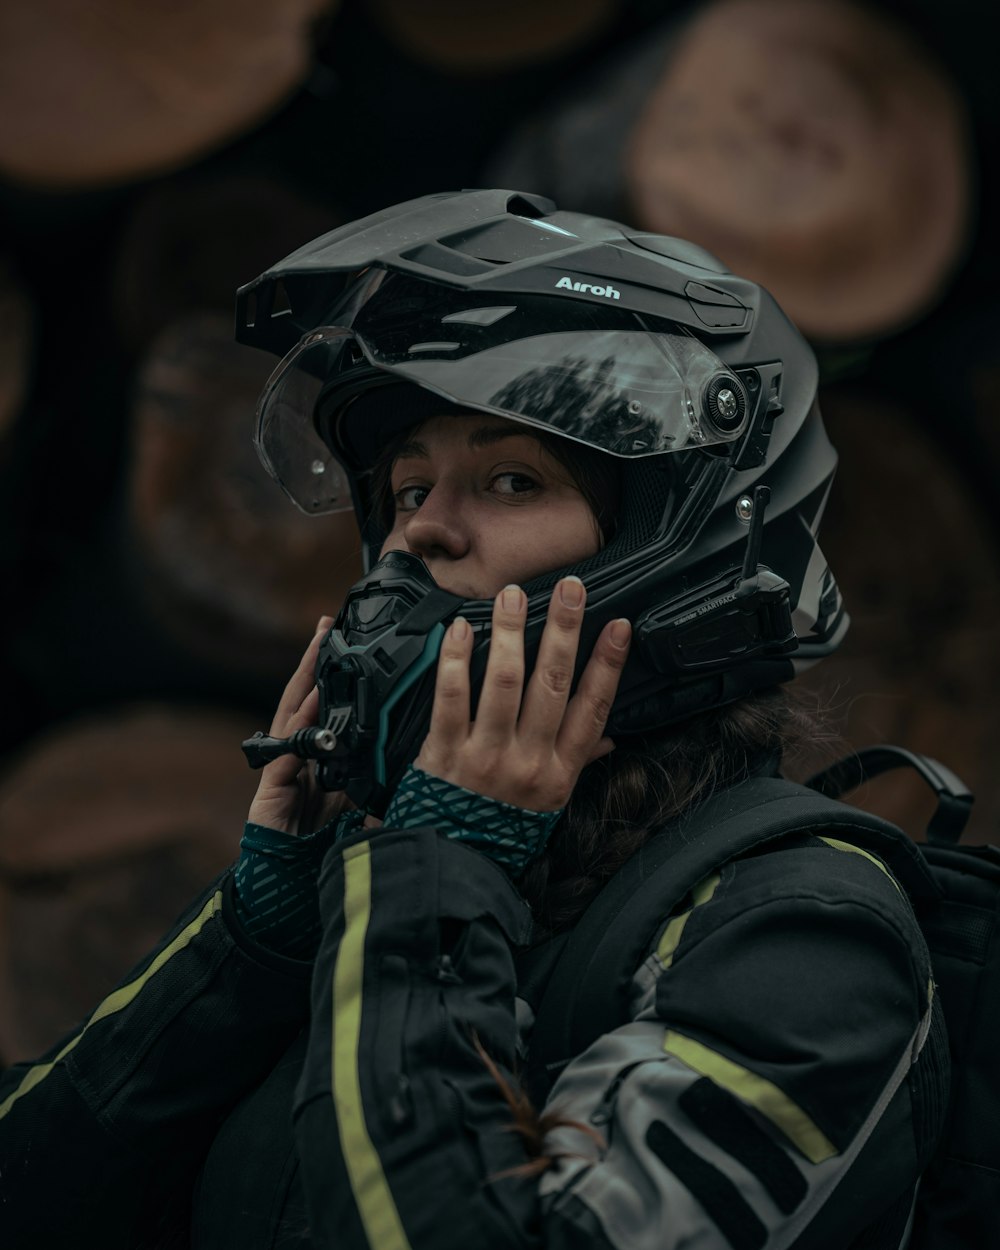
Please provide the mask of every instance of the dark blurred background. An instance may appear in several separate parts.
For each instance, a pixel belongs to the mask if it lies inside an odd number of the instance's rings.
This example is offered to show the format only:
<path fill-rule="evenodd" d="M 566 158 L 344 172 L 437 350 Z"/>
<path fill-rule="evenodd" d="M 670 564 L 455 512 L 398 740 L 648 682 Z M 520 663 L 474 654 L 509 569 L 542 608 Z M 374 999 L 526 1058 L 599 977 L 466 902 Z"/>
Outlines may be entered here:
<path fill-rule="evenodd" d="M 126 970 L 199 886 L 234 856 L 254 780 L 238 751 L 241 738 L 264 724 L 320 613 L 334 610 L 359 569 L 353 521 L 299 518 L 259 468 L 250 444 L 254 400 L 275 361 L 231 342 L 233 290 L 303 242 L 349 219 L 426 192 L 493 184 L 551 195 L 561 205 L 692 238 L 771 289 L 814 344 L 821 364 L 823 410 L 843 459 L 823 538 L 855 622 L 842 653 L 807 677 L 805 687 L 852 745 L 891 740 L 943 759 L 978 792 L 970 840 L 1000 842 L 1000 781 L 997 771 L 998 425 L 998 77 L 983 2 L 914 0 L 731 0 L 683 4 L 652 0 L 203 0 L 156 8 L 115 0 L 38 0 L 0 13 L 0 691 L 0 1062 L 30 1056 L 54 1040 Z M 871 803 L 918 835 L 929 809 L 917 783 L 897 778 L 872 788 Z M 816 744 L 793 764 L 802 776 L 833 747 Z"/>

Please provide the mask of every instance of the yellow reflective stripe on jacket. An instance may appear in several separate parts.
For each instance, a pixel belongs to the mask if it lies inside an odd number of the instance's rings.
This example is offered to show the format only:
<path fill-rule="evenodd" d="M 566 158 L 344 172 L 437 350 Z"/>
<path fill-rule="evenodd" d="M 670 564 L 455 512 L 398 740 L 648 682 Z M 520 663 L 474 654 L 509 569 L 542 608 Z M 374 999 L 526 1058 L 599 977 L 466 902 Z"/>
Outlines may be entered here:
<path fill-rule="evenodd" d="M 701 1043 L 672 1030 L 668 1030 L 663 1045 L 664 1051 L 754 1108 L 777 1128 L 810 1162 L 817 1164 L 839 1153 L 835 1147 L 806 1113 L 775 1085 Z"/>
<path fill-rule="evenodd" d="M 359 1213 L 369 1244 L 379 1250 L 409 1250 L 409 1244 L 378 1156 L 365 1124 L 358 1061 L 360 1043 L 365 941 L 371 913 L 371 847 L 368 841 L 350 847 L 343 854 L 345 930 L 337 955 L 333 976 L 332 1064 L 331 1083 L 344 1160 Z"/>
<path fill-rule="evenodd" d="M 4 1118 L 16 1102 L 42 1081 L 66 1055 L 70 1053 L 94 1024 L 122 1010 L 132 1002 L 154 975 L 160 971 L 172 957 L 188 945 L 204 926 L 221 908 L 222 892 L 217 890 L 198 915 L 151 962 L 147 969 L 133 981 L 115 990 L 97 1008 L 84 1028 L 50 1061 L 30 1068 L 20 1084 L 0 1106 L 0 1119 Z"/>
<path fill-rule="evenodd" d="M 683 913 L 671 919 L 664 931 L 656 948 L 656 956 L 664 969 L 670 967 L 687 922 L 695 907 L 708 902 L 712 897 L 720 881 L 719 873 L 713 873 L 697 884 L 692 891 L 692 907 Z"/>
<path fill-rule="evenodd" d="M 898 892 L 902 894 L 902 890 L 889 870 L 878 858 L 867 851 L 853 844 L 834 838 L 820 835 L 819 839 L 834 849 L 859 855 L 868 860 L 884 873 L 893 884 Z"/>

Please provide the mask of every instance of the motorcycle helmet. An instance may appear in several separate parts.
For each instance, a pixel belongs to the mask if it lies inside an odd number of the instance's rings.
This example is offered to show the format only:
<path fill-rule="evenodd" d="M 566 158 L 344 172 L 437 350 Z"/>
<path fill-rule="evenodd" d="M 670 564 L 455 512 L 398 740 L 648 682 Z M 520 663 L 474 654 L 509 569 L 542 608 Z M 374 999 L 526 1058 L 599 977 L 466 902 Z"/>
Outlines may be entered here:
<path fill-rule="evenodd" d="M 320 779 L 377 812 L 428 731 L 437 645 L 448 621 L 460 612 L 473 626 L 472 692 L 481 684 L 489 644 L 492 601 L 464 601 L 436 586 L 420 559 L 402 552 L 378 557 L 387 532 L 373 486 L 373 470 L 388 439 L 432 413 L 468 411 L 497 415 L 611 459 L 617 471 L 619 502 L 614 531 L 596 555 L 527 582 L 526 662 L 531 668 L 555 581 L 570 571 L 585 581 L 587 598 L 579 655 L 581 669 L 604 623 L 622 615 L 633 622 L 633 644 L 606 732 L 613 737 L 651 732 L 792 676 L 839 645 L 849 622 L 816 536 L 837 463 L 817 406 L 817 366 L 810 348 L 763 288 L 735 275 L 699 246 L 564 210 L 540 196 L 507 190 L 474 190 L 420 197 L 336 229 L 294 252 L 238 292 L 237 340 L 283 357 L 260 396 L 255 441 L 264 466 L 301 510 L 312 513 L 354 508 L 362 531 L 367 571 L 346 602 L 320 654 L 321 729 L 327 730 Z"/>

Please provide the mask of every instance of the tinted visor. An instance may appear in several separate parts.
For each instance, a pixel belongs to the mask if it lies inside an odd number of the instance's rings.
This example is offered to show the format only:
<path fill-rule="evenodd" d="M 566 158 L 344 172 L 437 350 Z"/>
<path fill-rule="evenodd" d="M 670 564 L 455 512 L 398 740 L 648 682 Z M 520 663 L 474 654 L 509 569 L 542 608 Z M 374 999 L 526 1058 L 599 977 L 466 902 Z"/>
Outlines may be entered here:
<path fill-rule="evenodd" d="M 391 430 L 352 429 L 349 399 L 361 373 L 370 377 L 372 368 L 396 381 L 413 383 L 457 405 L 500 415 L 621 457 L 634 458 L 726 443 L 738 438 L 747 424 L 747 399 L 741 383 L 712 351 L 680 326 L 647 329 L 636 314 L 610 306 L 595 306 L 566 289 L 545 297 L 471 294 L 390 274 L 360 308 L 335 310 L 350 324 L 333 325 L 307 335 L 272 375 L 258 409 L 257 448 L 266 466 L 300 508 L 311 513 L 351 507 L 347 478 L 316 431 L 339 421 L 330 436 L 355 472 L 369 467 Z"/>

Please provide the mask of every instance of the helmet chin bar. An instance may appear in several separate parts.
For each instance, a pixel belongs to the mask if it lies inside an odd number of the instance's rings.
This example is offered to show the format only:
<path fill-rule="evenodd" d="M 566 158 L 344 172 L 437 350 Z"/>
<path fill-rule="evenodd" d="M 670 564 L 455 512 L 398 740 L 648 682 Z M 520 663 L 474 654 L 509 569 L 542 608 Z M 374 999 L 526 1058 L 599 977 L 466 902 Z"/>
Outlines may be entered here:
<path fill-rule="evenodd" d="M 388 750 L 389 716 L 399 701 L 436 662 L 447 623 L 457 614 L 465 600 L 438 587 L 421 559 L 406 552 L 390 551 L 351 589 L 335 623 L 321 645 L 315 673 L 319 696 L 319 724 L 279 740 L 259 733 L 242 744 L 250 766 L 256 768 L 286 753 L 317 761 L 316 776 L 324 790 L 344 791 L 356 805 L 381 813 L 388 800 L 387 784 L 396 778 Z"/>

